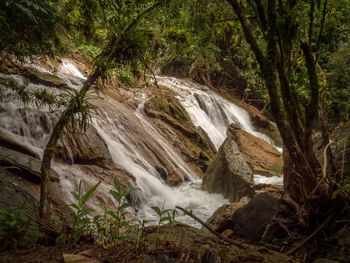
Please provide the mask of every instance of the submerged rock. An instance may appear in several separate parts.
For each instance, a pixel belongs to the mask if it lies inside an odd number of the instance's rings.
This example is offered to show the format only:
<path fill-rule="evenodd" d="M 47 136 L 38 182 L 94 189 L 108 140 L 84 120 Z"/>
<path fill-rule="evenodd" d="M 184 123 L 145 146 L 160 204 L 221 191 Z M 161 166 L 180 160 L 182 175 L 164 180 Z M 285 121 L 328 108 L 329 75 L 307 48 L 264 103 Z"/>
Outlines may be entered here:
<path fill-rule="evenodd" d="M 238 126 L 232 123 L 227 130 L 227 136 L 236 142 L 244 158 L 248 164 L 255 174 L 259 174 L 267 176 L 280 176 L 282 172 L 283 162 L 281 153 L 279 152 L 271 145 L 264 140 L 253 135 L 243 130 Z"/>
<path fill-rule="evenodd" d="M 252 196 L 254 192 L 252 187 L 253 183 L 253 174 L 240 151 L 238 146 L 231 138 L 227 138 L 219 149 L 217 154 L 207 169 L 204 176 L 202 188 L 207 191 L 213 193 L 218 193 L 222 194 L 232 202 L 238 201 L 245 196 Z"/>

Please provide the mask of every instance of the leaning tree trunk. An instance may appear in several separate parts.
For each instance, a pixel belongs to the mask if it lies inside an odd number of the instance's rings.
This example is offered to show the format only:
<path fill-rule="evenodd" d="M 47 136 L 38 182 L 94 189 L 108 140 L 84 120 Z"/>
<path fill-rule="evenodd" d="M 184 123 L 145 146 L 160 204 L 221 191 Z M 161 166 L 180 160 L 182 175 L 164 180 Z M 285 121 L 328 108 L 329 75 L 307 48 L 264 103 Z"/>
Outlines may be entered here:
<path fill-rule="evenodd" d="M 41 169 L 41 186 L 39 210 L 39 217 L 42 218 L 49 219 L 50 213 L 50 178 L 51 164 L 56 148 L 57 143 L 64 129 L 75 112 L 75 101 L 73 97 L 68 106 L 63 112 L 60 118 L 56 124 L 53 130 L 48 143 L 44 151 Z M 110 46 L 106 48 L 106 53 L 104 59 L 104 65 L 106 65 L 117 57 L 116 50 L 123 40 L 125 35 L 148 13 L 150 12 L 162 3 L 162 1 L 158 1 L 146 8 L 139 13 L 132 20 L 123 30 L 118 36 L 116 40 Z M 78 94 L 82 99 L 94 84 L 97 79 L 105 72 L 106 68 L 99 68 L 97 67 L 89 76 Z"/>
<path fill-rule="evenodd" d="M 75 100 L 76 99 L 72 98 L 67 108 L 63 112 L 57 123 L 55 125 L 45 149 L 42 162 L 41 169 L 41 184 L 39 212 L 39 217 L 48 219 L 50 215 L 50 200 L 51 202 L 50 193 L 50 176 L 51 164 L 56 148 L 57 143 L 64 129 L 65 128 L 75 112 Z M 87 92 L 95 82 L 99 78 L 101 74 L 100 70 L 96 69 L 88 78 L 79 92 L 78 96 L 84 97 Z"/>

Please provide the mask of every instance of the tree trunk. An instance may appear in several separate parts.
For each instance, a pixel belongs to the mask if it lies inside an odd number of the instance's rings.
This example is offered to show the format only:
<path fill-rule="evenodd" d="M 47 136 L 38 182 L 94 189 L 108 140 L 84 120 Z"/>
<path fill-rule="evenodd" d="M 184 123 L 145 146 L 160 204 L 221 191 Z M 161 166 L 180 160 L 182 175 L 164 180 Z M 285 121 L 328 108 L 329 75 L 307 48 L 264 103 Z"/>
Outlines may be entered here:
<path fill-rule="evenodd" d="M 75 110 L 75 102 L 74 97 L 70 102 L 68 106 L 63 112 L 60 118 L 54 127 L 50 137 L 49 141 L 46 146 L 43 157 L 41 168 L 41 179 L 39 213 L 40 218 L 50 219 L 50 205 L 51 201 L 50 194 L 50 182 L 51 178 L 50 174 L 51 170 L 51 163 L 55 152 L 58 139 L 60 138 L 64 128 L 65 128 L 73 115 Z M 100 70 L 96 69 L 88 78 L 79 92 L 79 96 L 84 97 L 88 91 L 95 82 L 100 76 L 101 74 Z"/>
<path fill-rule="evenodd" d="M 266 10 L 262 10 L 264 7 L 260 5 L 259 15 L 260 19 L 265 17 L 266 13 L 267 33 L 262 32 L 266 43 L 266 54 L 262 53 L 265 48 L 259 45 L 257 40 L 254 36 L 252 26 L 247 20 L 242 5 L 236 0 L 228 0 L 238 17 L 243 29 L 245 37 L 255 55 L 258 62 L 266 84 L 269 94 L 271 106 L 271 110 L 282 138 L 284 146 L 283 159 L 284 157 L 284 194 L 281 200 L 281 208 L 285 213 L 305 227 L 309 227 L 311 218 L 318 212 L 319 205 L 310 204 L 312 201 L 310 195 L 314 190 L 317 185 L 317 175 L 320 171 L 320 166 L 313 152 L 312 145 L 312 129 L 314 122 L 317 118 L 318 92 L 318 84 L 314 61 L 309 45 L 301 45 L 303 50 L 308 71 L 310 85 L 311 97 L 309 105 L 305 109 L 305 113 L 303 116 L 300 106 L 293 96 L 291 88 L 290 77 L 291 70 L 290 61 L 292 49 L 293 37 L 292 33 L 282 34 L 277 24 L 276 0 L 268 0 L 268 4 Z M 286 10 L 280 2 L 279 11 L 283 17 L 284 12 L 291 11 L 296 3 L 292 0 Z M 257 6 L 261 1 L 255 0 Z M 302 119 L 305 114 L 305 120 Z M 278 42 L 279 48 L 276 47 Z"/>
<path fill-rule="evenodd" d="M 49 219 L 50 215 L 50 179 L 51 164 L 56 148 L 57 142 L 65 128 L 75 112 L 75 101 L 73 97 L 68 106 L 63 112 L 60 118 L 56 124 L 53 130 L 48 143 L 45 149 L 41 169 L 41 186 L 39 210 L 39 217 L 42 218 Z M 123 30 L 118 36 L 116 40 L 106 49 L 106 53 L 104 57 L 104 65 L 106 65 L 116 57 L 116 51 L 126 33 L 128 33 L 146 14 L 150 12 L 162 3 L 162 1 L 157 1 L 152 5 L 144 9 L 139 13 L 132 20 Z M 106 69 L 97 67 L 89 76 L 78 94 L 82 98 L 84 98 L 89 89 L 90 89 L 98 78 L 104 73 Z"/>

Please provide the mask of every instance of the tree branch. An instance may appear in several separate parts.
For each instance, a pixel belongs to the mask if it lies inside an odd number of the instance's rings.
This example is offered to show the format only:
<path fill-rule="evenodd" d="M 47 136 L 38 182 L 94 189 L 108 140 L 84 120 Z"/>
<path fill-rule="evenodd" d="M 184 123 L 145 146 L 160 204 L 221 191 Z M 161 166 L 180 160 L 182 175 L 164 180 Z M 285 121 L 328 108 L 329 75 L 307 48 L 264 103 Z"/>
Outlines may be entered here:
<path fill-rule="evenodd" d="M 202 225 L 207 229 L 213 234 L 217 236 L 219 238 L 223 240 L 228 243 L 232 244 L 240 248 L 244 248 L 246 246 L 238 242 L 231 239 L 225 237 L 221 235 L 210 227 L 203 221 L 194 215 L 193 214 L 192 212 L 185 209 L 181 207 L 177 206 L 176 207 L 176 208 L 184 212 L 184 214 L 185 214 L 191 217 Z"/>

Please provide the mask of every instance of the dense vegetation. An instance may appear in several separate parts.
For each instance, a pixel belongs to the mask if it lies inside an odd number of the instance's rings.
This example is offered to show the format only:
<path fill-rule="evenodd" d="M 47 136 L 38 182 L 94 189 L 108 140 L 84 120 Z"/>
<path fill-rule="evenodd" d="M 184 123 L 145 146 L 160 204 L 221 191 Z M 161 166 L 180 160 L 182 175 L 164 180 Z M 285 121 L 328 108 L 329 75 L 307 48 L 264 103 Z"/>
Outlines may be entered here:
<path fill-rule="evenodd" d="M 275 119 L 285 146 L 284 158 L 285 164 L 285 195 L 282 204 L 284 212 L 305 229 L 314 230 L 315 217 L 327 218 L 328 209 L 336 197 L 343 201 L 342 190 L 346 191 L 348 186 L 339 182 L 332 160 L 332 153 L 325 148 L 327 165 L 318 163 L 313 152 L 312 133 L 314 128 L 321 130 L 325 147 L 329 142 L 329 133 L 338 124 L 349 120 L 350 104 L 350 0 L 344 0 L 254 0 L 239 1 L 235 0 L 157 1 L 117 0 L 25 0 L 17 1 L 5 0 L 0 3 L 0 42 L 1 56 L 14 55 L 20 58 L 24 56 L 62 54 L 78 50 L 90 58 L 94 68 L 83 88 L 65 104 L 66 108 L 52 134 L 43 158 L 40 215 L 45 218 L 49 197 L 46 185 L 49 181 L 48 173 L 56 143 L 64 128 L 84 104 L 85 94 L 99 79 L 105 80 L 114 76 L 123 84 L 130 85 L 145 72 L 152 73 L 157 69 L 167 74 L 191 78 L 215 89 L 222 89 L 256 106 Z M 73 206 L 85 218 L 89 211 Z M 73 223 L 85 228 L 77 215 Z M 113 231 L 105 225 L 100 234 L 105 235 L 104 231 Z M 76 198 L 79 202 L 82 197 L 80 191 Z M 310 199 L 319 203 L 310 203 Z"/>

